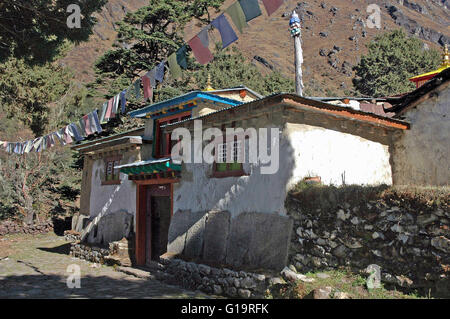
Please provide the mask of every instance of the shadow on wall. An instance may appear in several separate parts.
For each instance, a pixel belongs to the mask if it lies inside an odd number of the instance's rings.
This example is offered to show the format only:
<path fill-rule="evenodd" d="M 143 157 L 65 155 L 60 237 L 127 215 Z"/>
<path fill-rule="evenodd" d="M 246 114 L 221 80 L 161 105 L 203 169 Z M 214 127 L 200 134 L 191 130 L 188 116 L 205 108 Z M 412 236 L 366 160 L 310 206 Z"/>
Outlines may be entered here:
<path fill-rule="evenodd" d="M 250 176 L 222 178 L 207 178 L 206 185 L 199 185 L 194 181 L 194 185 L 186 195 L 193 198 L 208 197 L 210 204 L 207 211 L 193 211 L 189 209 L 181 209 L 175 212 L 170 225 L 168 242 L 168 252 L 179 255 L 185 258 L 215 265 L 224 265 L 230 268 L 251 270 L 264 268 L 269 269 L 280 270 L 286 265 L 292 228 L 292 220 L 288 217 L 280 215 L 284 213 L 284 201 L 286 197 L 288 184 L 292 177 L 294 165 L 293 148 L 288 139 L 283 136 L 280 145 L 280 157 L 279 170 L 273 175 L 262 175 L 259 171 L 259 166 L 253 167 Z M 204 194 L 206 189 L 211 189 L 212 194 Z"/>
<path fill-rule="evenodd" d="M 134 216 L 126 211 L 120 210 L 116 212 L 105 214 L 100 214 L 93 219 L 81 233 L 81 241 L 85 243 L 96 245 L 107 246 L 110 242 L 118 241 L 124 238 L 130 239 L 133 232 L 133 226 Z"/>

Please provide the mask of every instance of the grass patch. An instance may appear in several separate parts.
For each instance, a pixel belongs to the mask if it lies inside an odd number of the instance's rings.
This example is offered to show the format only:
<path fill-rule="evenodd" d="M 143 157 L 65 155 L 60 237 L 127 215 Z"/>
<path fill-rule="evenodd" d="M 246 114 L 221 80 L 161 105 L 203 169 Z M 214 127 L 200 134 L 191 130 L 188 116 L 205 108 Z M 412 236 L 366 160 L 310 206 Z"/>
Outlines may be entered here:
<path fill-rule="evenodd" d="M 366 287 L 366 279 L 362 276 L 346 270 L 333 270 L 321 272 L 311 272 L 306 274 L 307 277 L 314 278 L 314 282 L 308 282 L 298 281 L 294 283 L 283 285 L 278 285 L 272 288 L 271 292 L 266 294 L 266 298 L 285 299 L 305 299 L 312 298 L 314 289 L 329 287 L 333 288 L 329 298 L 335 298 L 338 292 L 346 293 L 350 299 L 415 299 L 420 298 L 417 293 L 407 294 L 394 290 L 388 290 L 383 287 L 382 288 L 369 290 Z M 325 275 L 322 279 L 320 275 Z"/>

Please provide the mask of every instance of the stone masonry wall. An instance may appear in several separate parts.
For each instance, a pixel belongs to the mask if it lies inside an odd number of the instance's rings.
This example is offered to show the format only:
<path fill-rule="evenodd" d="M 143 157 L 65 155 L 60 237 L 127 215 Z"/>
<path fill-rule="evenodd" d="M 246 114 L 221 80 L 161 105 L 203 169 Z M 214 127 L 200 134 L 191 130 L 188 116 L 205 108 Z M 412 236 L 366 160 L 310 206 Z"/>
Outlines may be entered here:
<path fill-rule="evenodd" d="M 371 264 L 378 264 L 381 268 L 381 280 L 388 285 L 394 285 L 423 292 L 449 296 L 450 288 L 450 234 L 449 230 L 450 218 L 448 190 L 438 191 L 438 194 L 414 194 L 409 191 L 392 190 L 381 187 L 367 188 L 354 186 L 341 188 L 331 187 L 313 187 L 289 195 L 286 202 L 288 214 L 294 221 L 294 226 L 289 255 L 289 263 L 300 273 L 324 269 L 333 269 L 343 266 L 361 271 Z"/>
<path fill-rule="evenodd" d="M 243 298 L 262 298 L 266 289 L 275 279 L 267 275 L 241 271 L 235 271 L 225 268 L 217 268 L 202 264 L 197 264 L 193 262 L 187 262 L 180 259 L 164 259 L 163 257 L 158 265 L 158 270 L 155 275 L 157 279 L 168 283 L 178 285 L 188 289 L 197 290 L 216 295 L 222 295 L 234 298 L 238 297 Z"/>

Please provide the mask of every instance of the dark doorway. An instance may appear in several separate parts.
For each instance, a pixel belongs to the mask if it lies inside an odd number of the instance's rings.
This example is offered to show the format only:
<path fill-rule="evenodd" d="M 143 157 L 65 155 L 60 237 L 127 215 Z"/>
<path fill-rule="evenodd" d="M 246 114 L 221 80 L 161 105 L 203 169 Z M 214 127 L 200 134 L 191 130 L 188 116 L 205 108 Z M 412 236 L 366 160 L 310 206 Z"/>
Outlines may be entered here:
<path fill-rule="evenodd" d="M 147 264 L 154 260 L 158 261 L 161 255 L 167 252 L 168 234 L 171 217 L 171 208 L 170 185 L 150 185 L 147 189 L 147 201 L 145 218 L 146 232 L 145 230 L 146 236 L 145 243 L 146 249 L 145 260 Z"/>
<path fill-rule="evenodd" d="M 171 206 L 170 197 L 166 196 L 156 197 L 151 196 L 151 202 L 152 220 L 151 222 L 152 226 L 151 231 L 152 235 L 151 242 L 152 242 L 151 257 L 152 260 L 158 260 L 161 255 L 167 252 L 168 233 L 169 229 L 170 221 L 170 208 Z"/>

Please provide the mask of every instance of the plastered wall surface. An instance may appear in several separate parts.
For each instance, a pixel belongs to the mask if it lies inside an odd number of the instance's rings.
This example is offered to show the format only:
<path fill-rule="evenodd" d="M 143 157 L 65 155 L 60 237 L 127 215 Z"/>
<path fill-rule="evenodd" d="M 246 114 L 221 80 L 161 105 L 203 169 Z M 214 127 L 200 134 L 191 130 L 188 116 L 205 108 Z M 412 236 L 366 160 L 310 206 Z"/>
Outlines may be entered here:
<path fill-rule="evenodd" d="M 440 186 L 449 185 L 450 177 L 450 167 L 449 163 L 450 151 L 450 144 L 449 140 L 450 130 L 450 116 L 449 112 L 450 102 L 450 88 L 448 84 L 447 87 L 436 95 L 419 104 L 415 107 L 408 110 L 402 115 L 411 125 L 410 130 L 404 132 L 401 138 L 396 142 L 393 154 L 394 168 L 394 183 L 401 185 L 431 185 Z"/>
<path fill-rule="evenodd" d="M 101 213 L 113 213 L 119 211 L 125 211 L 135 216 L 136 208 L 136 185 L 131 181 L 129 181 L 126 174 L 120 173 L 121 185 L 102 185 L 102 180 L 105 173 L 105 163 L 104 159 L 99 159 L 94 161 L 92 179 L 90 205 L 90 214 L 91 218 L 96 216 Z M 121 160 L 120 164 L 126 164 L 136 161 L 136 155 L 124 156 L 124 160 Z"/>
<path fill-rule="evenodd" d="M 389 162 L 390 154 L 388 145 L 384 145 L 355 135 L 304 124 L 295 124 L 287 123 L 286 128 L 287 134 L 290 142 L 295 151 L 295 165 L 293 169 L 293 174 L 294 178 L 290 181 L 290 187 L 303 177 L 309 177 L 320 176 L 322 183 L 329 185 L 354 184 L 366 185 L 392 184 L 392 173 L 391 166 Z"/>

